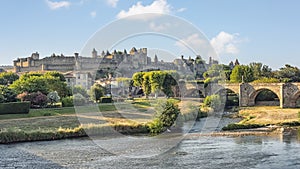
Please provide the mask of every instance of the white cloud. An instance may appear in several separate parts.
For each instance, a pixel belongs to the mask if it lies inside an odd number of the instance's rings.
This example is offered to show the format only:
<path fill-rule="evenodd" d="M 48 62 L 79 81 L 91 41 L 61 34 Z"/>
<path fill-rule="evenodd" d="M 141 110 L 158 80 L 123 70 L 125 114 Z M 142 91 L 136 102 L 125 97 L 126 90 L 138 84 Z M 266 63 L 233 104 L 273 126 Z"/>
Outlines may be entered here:
<path fill-rule="evenodd" d="M 175 42 L 175 45 L 180 48 L 181 48 L 182 52 L 183 51 L 193 50 L 198 53 L 199 52 L 198 49 L 202 48 L 200 47 L 205 47 L 207 43 L 207 41 L 206 40 L 201 38 L 199 34 L 195 33 L 191 35 L 184 39 L 178 40 L 180 41 Z"/>
<path fill-rule="evenodd" d="M 128 9 L 128 11 L 123 10 L 118 13 L 117 18 L 122 18 L 135 15 L 142 14 L 150 13 L 165 14 L 170 14 L 171 12 L 171 7 L 167 2 L 167 0 L 154 0 L 152 4 L 144 6 L 140 1 L 136 4 L 132 6 Z M 142 18 L 135 18 L 138 19 L 148 19 L 144 17 L 149 17 L 151 16 L 147 15 Z"/>
<path fill-rule="evenodd" d="M 91 13 L 90 11 L 90 16 L 93 18 L 95 18 L 97 14 L 96 11 L 92 11 Z"/>
<path fill-rule="evenodd" d="M 119 0 L 106 0 L 107 4 L 110 6 L 115 8 L 116 7 Z"/>
<path fill-rule="evenodd" d="M 181 8 L 176 11 L 178 12 L 183 12 L 187 10 L 187 8 Z"/>
<path fill-rule="evenodd" d="M 235 54 L 239 53 L 239 50 L 237 46 L 240 41 L 241 41 L 239 38 L 239 34 L 235 33 L 236 34 L 230 34 L 223 31 L 216 36 L 217 37 L 212 38 L 210 42 L 213 47 L 214 47 L 215 51 L 219 54 Z"/>
<path fill-rule="evenodd" d="M 46 0 L 46 2 L 48 6 L 51 10 L 55 10 L 61 8 L 68 8 L 71 4 L 70 2 L 66 1 L 60 1 L 58 2 L 54 1 Z"/>

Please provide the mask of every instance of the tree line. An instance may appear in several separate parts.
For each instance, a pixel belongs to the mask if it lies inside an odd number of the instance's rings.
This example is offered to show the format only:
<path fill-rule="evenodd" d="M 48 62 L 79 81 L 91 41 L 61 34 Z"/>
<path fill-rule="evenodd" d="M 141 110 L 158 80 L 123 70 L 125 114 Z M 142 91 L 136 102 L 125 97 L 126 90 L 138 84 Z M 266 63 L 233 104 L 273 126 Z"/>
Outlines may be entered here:
<path fill-rule="evenodd" d="M 95 84 L 91 87 L 89 91 L 85 90 L 80 86 L 75 86 L 73 87 L 67 86 L 66 80 L 63 74 L 59 72 L 54 71 L 44 73 L 34 72 L 27 73 L 20 75 L 20 78 L 17 74 L 10 72 L 4 72 L 0 73 L 0 103 L 4 103 L 20 101 L 27 101 L 31 102 L 31 107 L 37 108 L 49 106 L 52 106 L 56 103 L 62 101 L 63 106 L 73 106 L 73 103 L 80 105 L 84 104 L 89 101 L 93 101 L 97 102 L 104 96 L 106 89 L 99 84 Z"/>
<path fill-rule="evenodd" d="M 283 67 L 278 70 L 274 71 L 268 66 L 261 63 L 254 62 L 247 65 L 236 65 L 233 67 L 228 66 L 230 65 L 218 64 L 212 65 L 203 75 L 206 83 L 213 82 L 226 82 L 239 83 L 243 82 L 248 83 L 252 82 L 257 83 L 276 83 L 280 82 L 284 83 L 291 82 L 300 82 L 300 71 L 298 67 L 287 64 Z"/>

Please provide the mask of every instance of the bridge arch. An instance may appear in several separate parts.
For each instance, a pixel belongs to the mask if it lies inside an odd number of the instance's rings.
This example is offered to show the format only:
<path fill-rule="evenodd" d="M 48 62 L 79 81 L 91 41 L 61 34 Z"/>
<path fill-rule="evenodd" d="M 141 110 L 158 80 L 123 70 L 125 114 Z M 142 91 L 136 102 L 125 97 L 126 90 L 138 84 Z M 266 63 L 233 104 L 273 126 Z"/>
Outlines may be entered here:
<path fill-rule="evenodd" d="M 250 101 L 254 107 L 254 105 L 272 106 L 279 106 L 280 104 L 280 93 L 278 91 L 270 89 L 271 88 L 260 88 L 254 91 L 250 94 Z M 266 94 L 270 96 L 265 96 L 265 99 L 262 92 L 266 92 L 263 94 Z M 258 98 L 259 97 L 261 98 Z"/>
<path fill-rule="evenodd" d="M 291 107 L 298 107 L 299 109 L 300 105 L 300 91 L 298 91 L 292 95 L 290 101 Z"/>

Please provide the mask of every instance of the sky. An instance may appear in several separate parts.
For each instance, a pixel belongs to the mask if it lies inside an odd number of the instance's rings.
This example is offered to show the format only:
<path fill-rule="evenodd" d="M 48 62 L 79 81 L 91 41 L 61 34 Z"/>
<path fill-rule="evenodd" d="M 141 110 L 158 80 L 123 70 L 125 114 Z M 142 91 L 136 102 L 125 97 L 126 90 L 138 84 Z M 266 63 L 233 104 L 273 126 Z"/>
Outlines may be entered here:
<path fill-rule="evenodd" d="M 12 65 L 12 61 L 20 57 L 28 57 L 34 52 L 39 52 L 41 57 L 49 56 L 53 53 L 68 55 L 78 52 L 83 56 L 90 55 L 85 51 L 95 48 L 100 52 L 104 50 L 129 50 L 134 46 L 138 48 L 148 48 L 150 58 L 158 51 L 158 57 L 167 61 L 182 55 L 194 57 L 199 54 L 205 59 L 210 56 L 217 58 L 222 63 L 228 64 L 231 60 L 239 59 L 239 63 L 246 64 L 253 62 L 261 62 L 271 67 L 275 70 L 288 64 L 300 67 L 300 21 L 300 1 L 296 0 L 253 0 L 249 1 L 243 0 L 187 0 L 183 1 L 177 0 L 77 0 L 2 0 L 0 7 L 0 65 Z M 144 13 L 157 13 L 150 15 Z M 213 47 L 213 53 L 209 46 Z"/>

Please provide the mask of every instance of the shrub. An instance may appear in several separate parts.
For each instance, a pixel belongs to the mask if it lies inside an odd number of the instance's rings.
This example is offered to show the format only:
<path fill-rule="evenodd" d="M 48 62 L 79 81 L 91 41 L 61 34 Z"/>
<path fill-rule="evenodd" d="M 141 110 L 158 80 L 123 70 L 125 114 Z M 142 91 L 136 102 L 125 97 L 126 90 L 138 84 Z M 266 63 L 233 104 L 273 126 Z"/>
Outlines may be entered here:
<path fill-rule="evenodd" d="M 16 99 L 17 94 L 11 89 L 6 86 L 0 85 L 0 103 L 14 102 L 18 101 Z"/>
<path fill-rule="evenodd" d="M 31 102 L 13 102 L 9 103 L 1 103 L 0 106 L 0 114 L 25 114 L 29 113 L 30 103 Z"/>
<path fill-rule="evenodd" d="M 156 113 L 156 118 L 158 118 L 161 122 L 163 127 L 167 128 L 172 126 L 176 120 L 180 112 L 180 110 L 176 104 L 174 100 L 169 99 L 164 103 L 160 103 L 158 109 Z"/>
<path fill-rule="evenodd" d="M 163 132 L 163 125 L 161 120 L 157 118 L 152 121 L 153 122 L 148 123 L 148 129 L 151 135 L 156 135 L 162 132 Z"/>
<path fill-rule="evenodd" d="M 74 106 L 73 101 L 73 96 L 69 96 L 69 97 L 62 98 L 61 102 L 62 100 L 62 107 L 73 107 Z"/>
<path fill-rule="evenodd" d="M 20 94 L 16 97 L 18 98 L 22 101 L 29 101 L 31 103 L 31 107 L 34 108 L 38 108 L 46 106 L 48 102 L 48 100 L 47 96 L 40 92 L 29 93 L 25 92 Z"/>
<path fill-rule="evenodd" d="M 51 92 L 47 95 L 47 97 L 48 99 L 52 105 L 55 103 L 59 102 L 60 98 L 57 92 L 55 91 Z"/>
<path fill-rule="evenodd" d="M 204 101 L 203 105 L 206 106 L 210 107 L 211 108 L 215 111 L 217 111 L 221 110 L 222 106 L 221 106 L 222 104 L 221 99 L 219 95 L 209 95 L 211 96 L 207 96 L 204 100 Z"/>
<path fill-rule="evenodd" d="M 85 105 L 87 101 L 85 97 L 82 95 L 78 93 L 76 94 L 74 94 L 73 97 L 73 101 L 74 105 L 79 106 L 81 106 Z"/>

